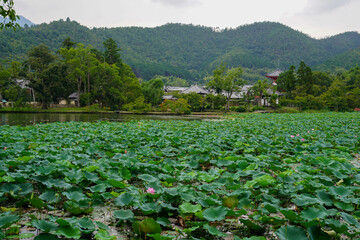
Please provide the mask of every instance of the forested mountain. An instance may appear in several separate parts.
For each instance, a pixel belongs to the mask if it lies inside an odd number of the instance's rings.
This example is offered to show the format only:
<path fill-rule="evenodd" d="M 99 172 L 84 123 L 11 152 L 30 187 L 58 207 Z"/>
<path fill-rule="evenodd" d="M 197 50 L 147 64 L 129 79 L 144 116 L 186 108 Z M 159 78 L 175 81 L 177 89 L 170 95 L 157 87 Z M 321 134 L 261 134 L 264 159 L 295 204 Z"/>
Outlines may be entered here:
<path fill-rule="evenodd" d="M 35 25 L 37 24 L 35 24 L 28 19 L 20 15 L 19 14 L 19 19 L 15 21 L 16 23 L 20 25 L 20 27 L 30 27 Z M 4 19 L 3 17 L 0 17 L 0 22 L 4 22 L 7 23 L 8 21 L 8 19 Z"/>
<path fill-rule="evenodd" d="M 75 41 L 86 45 L 90 44 L 95 48 L 101 49 L 103 41 L 107 38 L 112 37 L 122 49 L 121 54 L 123 61 L 131 66 L 138 77 L 149 79 L 156 75 L 177 76 L 191 81 L 196 81 L 211 73 L 214 67 L 225 61 L 229 66 L 240 66 L 244 68 L 244 77 L 251 81 L 255 81 L 263 77 L 266 72 L 279 68 L 286 70 L 291 64 L 296 65 L 302 60 L 312 67 L 320 66 L 322 70 L 331 70 L 335 67 L 351 68 L 359 63 L 360 45 L 360 34 L 353 32 L 348 32 L 320 40 L 314 39 L 305 34 L 278 23 L 264 22 L 241 26 L 235 29 L 227 29 L 218 31 L 208 27 L 179 24 L 168 24 L 153 28 L 132 27 L 110 28 L 96 28 L 90 29 L 68 19 L 53 22 L 49 24 L 42 24 L 28 28 L 24 28 L 16 31 L 6 30 L 0 32 L 0 59 L 4 65 L 14 60 L 21 60 L 32 46 L 43 43 L 53 50 L 59 49 L 64 39 L 68 37 Z M 350 60 L 347 56 L 351 56 Z"/>

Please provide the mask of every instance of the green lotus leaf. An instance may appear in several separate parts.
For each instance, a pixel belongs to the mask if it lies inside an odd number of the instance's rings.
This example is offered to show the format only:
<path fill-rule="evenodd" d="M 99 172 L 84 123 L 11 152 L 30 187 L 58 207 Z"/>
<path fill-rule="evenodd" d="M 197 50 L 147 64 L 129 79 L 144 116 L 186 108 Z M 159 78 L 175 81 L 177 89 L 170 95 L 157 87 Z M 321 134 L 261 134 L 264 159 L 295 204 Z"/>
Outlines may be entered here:
<path fill-rule="evenodd" d="M 330 194 L 329 194 L 324 190 L 318 190 L 317 192 L 317 196 L 321 203 L 327 206 L 331 206 L 333 205 L 333 201 Z"/>
<path fill-rule="evenodd" d="M 6 228 L 10 226 L 12 224 L 18 221 L 19 220 L 19 216 L 15 215 L 7 215 L 3 216 L 0 216 L 0 228 Z"/>
<path fill-rule="evenodd" d="M 147 174 L 142 174 L 138 176 L 138 178 L 144 181 L 149 182 L 154 182 L 159 181 L 159 179 L 151 175 Z"/>
<path fill-rule="evenodd" d="M 109 226 L 108 226 L 105 224 L 101 222 L 97 221 L 95 222 L 97 226 L 99 229 L 109 231 Z"/>
<path fill-rule="evenodd" d="M 36 220 L 32 222 L 32 226 L 33 226 L 38 229 L 42 231 L 43 232 L 48 233 L 56 230 L 58 226 L 57 225 L 57 224 L 43 220 Z"/>
<path fill-rule="evenodd" d="M 26 195 L 33 192 L 34 190 L 33 185 L 30 183 L 21 183 L 23 184 L 19 184 L 19 195 Z"/>
<path fill-rule="evenodd" d="M 108 232 L 106 230 L 102 229 L 100 229 L 95 235 L 95 239 L 100 240 L 117 240 L 117 237 L 115 236 L 110 236 Z"/>
<path fill-rule="evenodd" d="M 55 192 L 51 191 L 47 191 L 43 193 L 38 197 L 41 199 L 47 202 L 52 203 L 57 202 L 59 199 L 59 197 L 57 197 Z"/>
<path fill-rule="evenodd" d="M 206 224 L 202 227 L 206 230 L 212 235 L 219 237 L 222 237 L 223 238 L 227 236 L 226 234 L 220 231 L 215 227 L 211 226 L 207 224 Z"/>
<path fill-rule="evenodd" d="M 304 230 L 301 228 L 295 226 L 287 225 L 288 226 L 283 226 L 276 231 L 275 233 L 278 237 L 281 240 L 308 240 L 307 236 Z"/>
<path fill-rule="evenodd" d="M 284 210 L 280 210 L 281 213 L 288 219 L 293 222 L 296 222 L 300 220 L 301 219 L 299 215 L 295 212 L 293 210 L 285 209 Z"/>
<path fill-rule="evenodd" d="M 33 207 L 38 208 L 40 209 L 46 205 L 43 200 L 40 199 L 35 197 L 35 198 L 30 199 L 29 201 Z"/>
<path fill-rule="evenodd" d="M 117 180 L 113 179 L 109 179 L 108 181 L 113 187 L 118 188 L 125 188 L 127 186 L 124 182 Z"/>
<path fill-rule="evenodd" d="M 169 218 L 160 217 L 155 221 L 158 223 L 163 226 L 167 226 L 171 224 L 171 222 L 167 219 Z"/>
<path fill-rule="evenodd" d="M 203 216 L 206 220 L 211 221 L 219 221 L 223 220 L 228 212 L 228 211 L 225 207 L 221 206 L 217 206 L 219 207 L 215 207 L 209 208 L 203 211 Z"/>
<path fill-rule="evenodd" d="M 7 234 L 6 239 L 27 239 L 31 238 L 36 234 L 32 233 L 21 233 L 17 235 L 8 235 Z"/>
<path fill-rule="evenodd" d="M 89 234 L 95 231 L 95 226 L 93 222 L 88 218 L 84 217 L 86 218 L 82 218 L 78 220 L 77 225 L 80 229 L 82 233 Z"/>
<path fill-rule="evenodd" d="M 101 192 L 99 193 L 105 192 L 108 186 L 106 184 L 102 183 L 101 183 L 99 184 L 98 184 L 89 188 L 88 189 L 92 192 Z"/>
<path fill-rule="evenodd" d="M 186 202 L 182 204 L 179 207 L 179 208 L 182 213 L 195 213 L 201 211 L 202 209 L 201 205 L 198 204 L 194 205 L 190 203 Z"/>
<path fill-rule="evenodd" d="M 124 193 L 119 196 L 115 199 L 115 203 L 116 205 L 121 207 L 129 205 L 133 200 L 134 198 L 131 194 L 126 192 L 127 193 Z"/>
<path fill-rule="evenodd" d="M 339 221 L 340 220 L 332 219 L 327 219 L 326 218 L 325 223 L 336 232 L 339 233 L 343 233 L 347 231 L 348 229 L 348 227 L 344 224 Z"/>
<path fill-rule="evenodd" d="M 64 219 L 60 218 L 56 220 L 56 221 L 60 227 L 70 227 L 71 226 L 70 222 Z"/>
<path fill-rule="evenodd" d="M 87 199 L 87 198 L 83 193 L 76 191 L 72 191 L 74 192 L 64 192 L 63 195 L 67 197 L 70 200 L 76 201 L 76 202 Z"/>
<path fill-rule="evenodd" d="M 55 235 L 47 233 L 41 233 L 41 234 L 35 237 L 34 240 L 58 240 L 59 238 Z"/>
<path fill-rule="evenodd" d="M 330 236 L 328 234 L 321 230 L 322 229 L 318 226 L 312 226 L 308 228 L 309 238 L 311 240 L 326 240 L 330 239 Z"/>
<path fill-rule="evenodd" d="M 133 219 L 134 217 L 134 213 L 130 210 L 116 210 L 118 211 L 114 211 L 113 216 L 118 219 L 122 220 L 126 220 Z"/>
<path fill-rule="evenodd" d="M 329 187 L 329 192 L 336 196 L 342 196 L 340 197 L 351 196 L 353 193 L 353 191 L 347 187 L 343 186 L 331 186 L 333 187 Z"/>
<path fill-rule="evenodd" d="M 292 203 L 293 202 L 298 206 L 304 206 L 318 204 L 322 203 L 320 201 L 320 200 L 310 195 L 306 194 L 303 194 L 296 197 L 297 198 L 292 199 Z"/>
<path fill-rule="evenodd" d="M 311 221 L 315 219 L 322 219 L 329 215 L 327 213 L 324 209 L 323 209 L 312 207 L 311 207 L 301 212 L 301 217 L 309 221 Z"/>
<path fill-rule="evenodd" d="M 81 230 L 75 227 L 67 226 L 69 227 L 61 227 L 57 230 L 55 231 L 56 235 L 63 236 L 66 238 L 71 239 L 80 239 L 81 235 Z"/>
<path fill-rule="evenodd" d="M 351 212 L 355 210 L 355 208 L 353 204 L 349 204 L 339 201 L 335 201 L 334 205 L 338 208 L 346 211 Z"/>
<path fill-rule="evenodd" d="M 353 225 L 358 228 L 360 228 L 360 224 L 357 219 L 356 220 L 353 216 L 343 212 L 341 213 L 340 214 L 340 215 L 343 219 L 345 221 L 351 225 Z"/>

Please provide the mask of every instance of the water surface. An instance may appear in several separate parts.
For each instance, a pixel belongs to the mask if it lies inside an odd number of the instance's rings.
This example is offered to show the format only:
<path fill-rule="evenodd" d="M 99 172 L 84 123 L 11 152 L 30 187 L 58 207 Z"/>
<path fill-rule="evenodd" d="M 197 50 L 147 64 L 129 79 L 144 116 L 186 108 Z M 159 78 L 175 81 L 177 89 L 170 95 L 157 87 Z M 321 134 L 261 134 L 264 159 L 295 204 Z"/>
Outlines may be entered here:
<path fill-rule="evenodd" d="M 0 113 L 0 125 L 31 125 L 40 123 L 59 122 L 79 121 L 84 122 L 107 121 L 115 121 L 120 122 L 136 120 L 145 120 L 143 119 L 152 120 L 202 120 L 198 117 L 186 116 L 159 115 L 146 115 L 124 114 L 112 114 L 94 113 L 90 114 L 86 113 Z"/>

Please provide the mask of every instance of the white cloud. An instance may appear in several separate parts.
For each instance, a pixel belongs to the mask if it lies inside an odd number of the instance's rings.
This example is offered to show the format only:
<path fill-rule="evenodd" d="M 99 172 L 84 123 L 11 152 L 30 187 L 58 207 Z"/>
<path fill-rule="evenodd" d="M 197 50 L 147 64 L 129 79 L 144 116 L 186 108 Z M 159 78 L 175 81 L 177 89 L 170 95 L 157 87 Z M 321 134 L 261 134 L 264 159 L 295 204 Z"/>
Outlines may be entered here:
<path fill-rule="evenodd" d="M 349 4 L 355 0 L 309 0 L 308 3 L 303 12 L 303 14 L 307 15 L 311 14 L 320 14 L 329 13 L 329 12 L 338 10 L 340 8 L 345 7 Z"/>
<path fill-rule="evenodd" d="M 183 7 L 189 7 L 199 5 L 202 3 L 198 0 L 150 0 L 151 2 L 160 3 L 166 6 Z"/>

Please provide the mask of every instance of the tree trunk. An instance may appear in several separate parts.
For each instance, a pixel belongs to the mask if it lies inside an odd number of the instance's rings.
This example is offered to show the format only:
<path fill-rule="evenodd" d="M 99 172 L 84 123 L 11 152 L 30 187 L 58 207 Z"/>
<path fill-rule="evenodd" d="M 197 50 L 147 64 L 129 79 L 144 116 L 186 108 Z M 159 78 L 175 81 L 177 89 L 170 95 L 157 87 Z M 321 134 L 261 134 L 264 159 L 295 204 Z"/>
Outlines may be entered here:
<path fill-rule="evenodd" d="M 90 74 L 88 71 L 88 80 L 87 78 L 88 82 L 87 84 L 88 84 L 87 88 L 88 86 L 88 96 L 87 100 L 88 98 L 87 106 L 90 106 Z"/>
<path fill-rule="evenodd" d="M 4 107 L 3 106 L 3 105 L 2 98 L 3 100 L 2 94 L 1 87 L 0 90 L 0 108 Z"/>
<path fill-rule="evenodd" d="M 79 78 L 78 81 L 78 85 L 77 100 L 77 107 L 80 107 L 80 98 L 81 84 L 81 78 Z"/>

